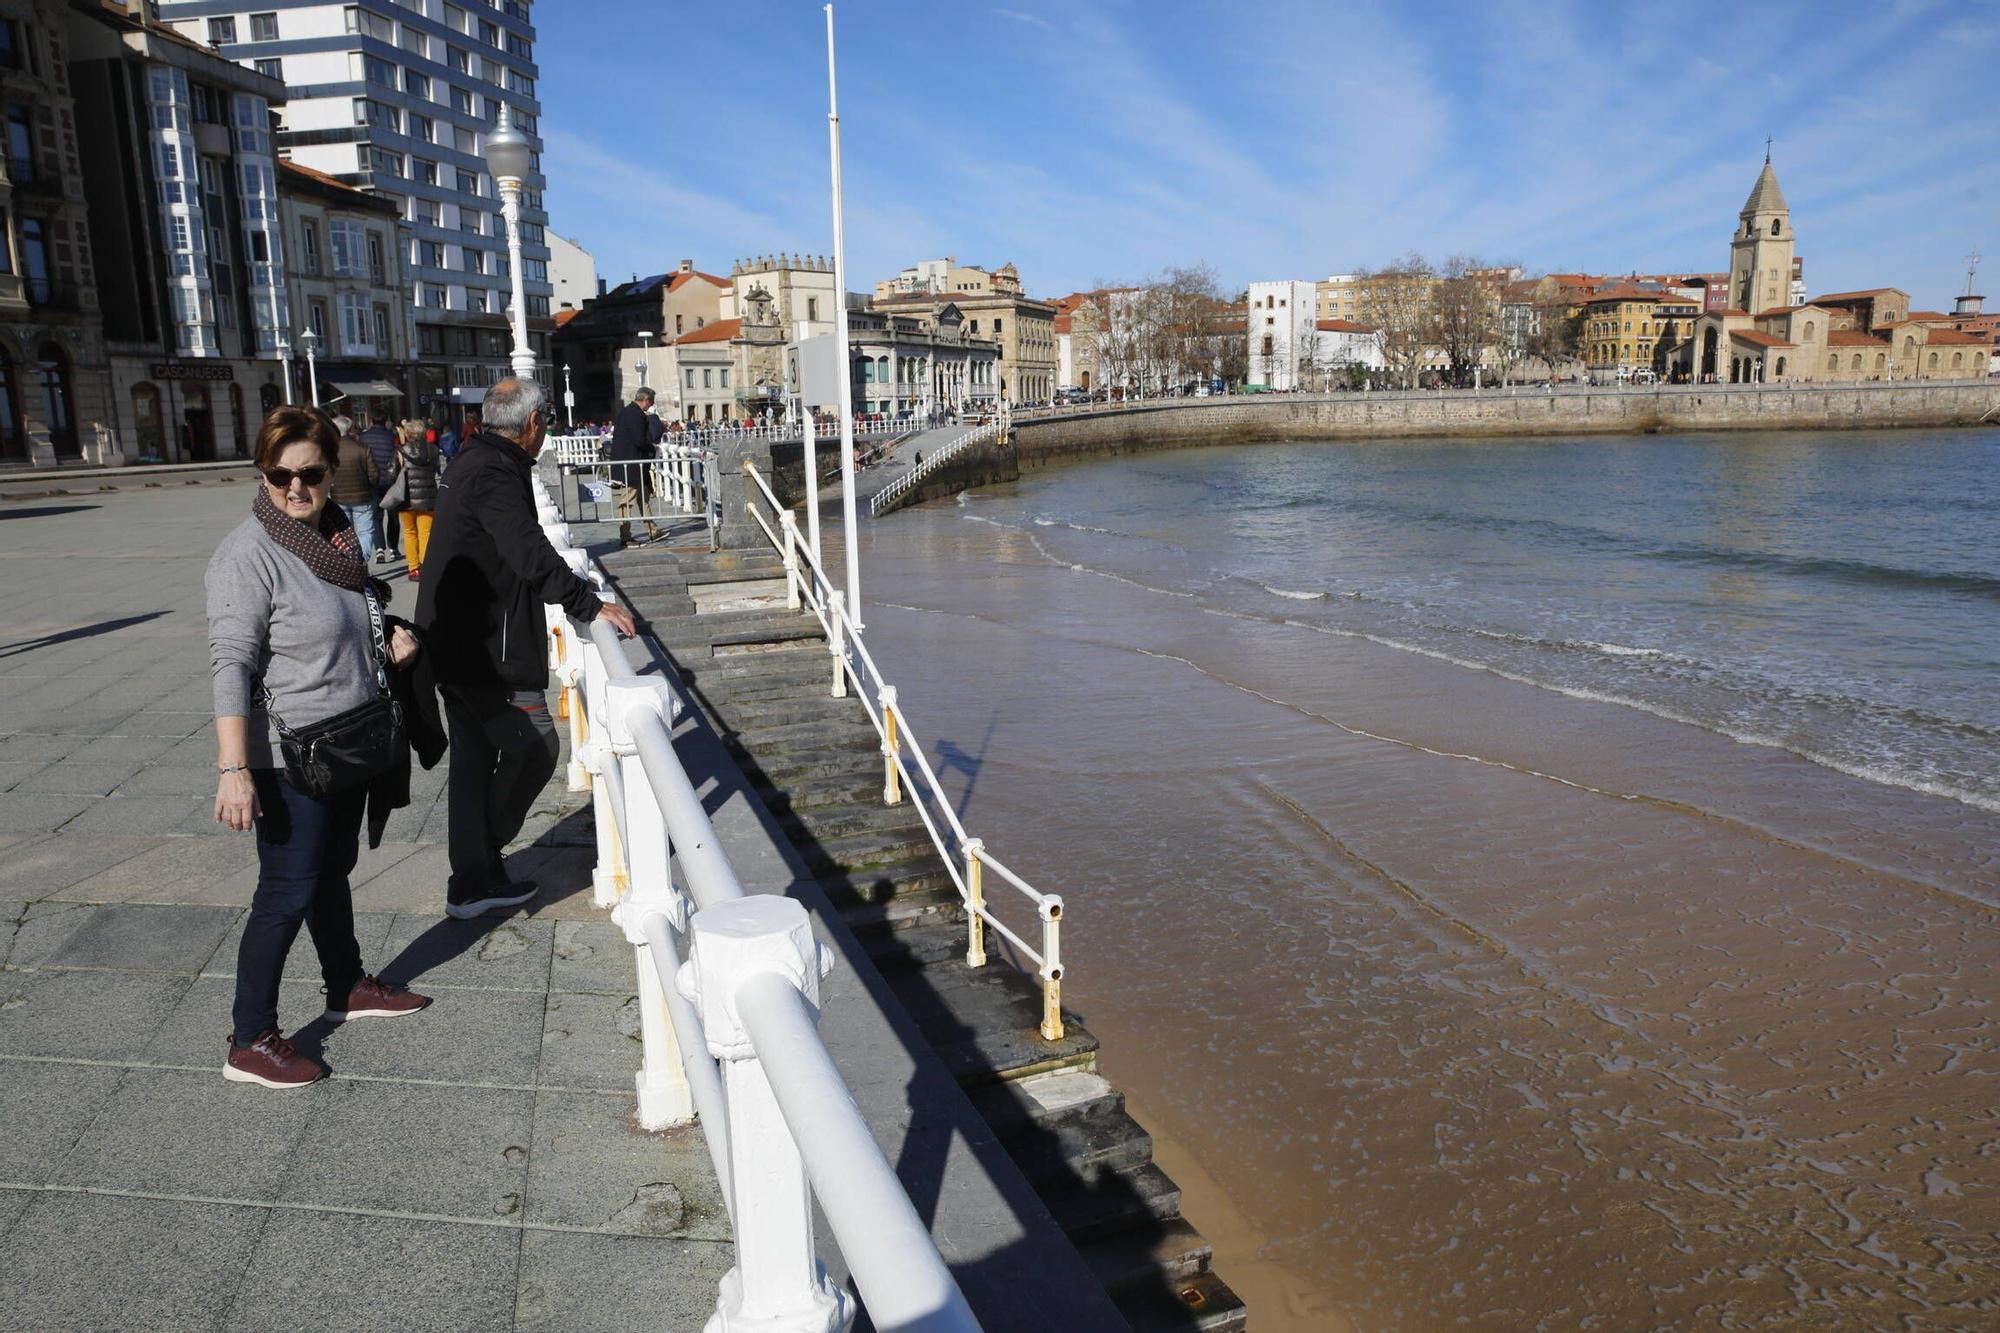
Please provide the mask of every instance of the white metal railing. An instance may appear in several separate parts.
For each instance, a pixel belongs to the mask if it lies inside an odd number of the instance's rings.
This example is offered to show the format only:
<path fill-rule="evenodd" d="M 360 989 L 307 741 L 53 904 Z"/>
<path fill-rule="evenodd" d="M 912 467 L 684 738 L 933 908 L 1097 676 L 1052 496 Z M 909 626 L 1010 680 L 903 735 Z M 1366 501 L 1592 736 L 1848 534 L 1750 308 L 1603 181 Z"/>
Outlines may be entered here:
<path fill-rule="evenodd" d="M 718 495 L 716 452 L 695 446 L 664 441 L 655 447 L 652 458 L 628 460 L 599 459 L 558 463 L 561 485 L 557 495 L 560 519 L 565 523 L 650 521 L 669 517 L 695 515 L 707 518 L 712 548 L 716 545 L 721 517 Z"/>
<path fill-rule="evenodd" d="M 661 445 L 711 449 L 719 443 L 741 441 L 787 441 L 802 438 L 802 422 L 794 421 L 744 427 L 710 423 L 679 426 L 669 423 Z M 578 432 L 549 436 L 545 448 L 552 449 L 559 464 L 570 467 L 598 462 L 611 437 L 608 433 Z M 857 438 L 900 434 L 925 427 L 920 420 L 887 418 L 876 420 L 871 416 L 856 421 L 853 433 Z M 839 433 L 839 422 L 822 418 L 816 422 L 815 434 L 823 442 Z"/>
<path fill-rule="evenodd" d="M 778 895 L 746 895 L 672 743 L 680 703 L 663 678 L 640 674 L 614 629 L 601 618 L 581 627 L 558 605 L 547 607 L 549 665 L 560 687 L 557 715 L 569 729 L 571 790 L 591 792 L 597 856 L 592 892 L 635 948 L 643 1054 L 636 1080 L 640 1122 L 651 1130 L 699 1117 L 732 1226 L 736 1265 L 721 1281 L 713 1327 L 825 1333 L 850 1327 L 856 1309 L 814 1255 L 812 1201 L 818 1200 L 875 1327 L 953 1333 L 979 1328 L 961 1292 L 819 1037 L 820 982 L 833 963 L 798 902 Z M 584 551 L 575 548 L 539 473 L 533 480 L 541 529 L 570 566 L 612 600 Z"/>
<path fill-rule="evenodd" d="M 923 478 L 944 465 L 973 443 L 1002 434 L 1007 428 L 1007 418 L 1001 417 L 980 426 L 940 446 L 930 455 L 893 480 L 869 499 L 870 517 L 877 517 L 910 490 Z"/>
<path fill-rule="evenodd" d="M 825 630 L 833 661 L 831 694 L 842 698 L 852 684 L 882 742 L 885 805 L 899 804 L 908 793 L 967 911 L 967 965 L 980 966 L 987 962 L 986 931 L 995 931 L 1035 965 L 1044 998 L 1040 1034 L 1048 1041 L 1061 1040 L 1064 1031 L 1060 1000 L 1063 971 L 1060 949 L 1063 900 L 1036 889 L 987 852 L 982 841 L 968 835 L 900 708 L 896 688 L 887 684 L 863 641 L 860 626 L 850 624 L 842 597 L 799 532 L 794 513 L 780 505 L 764 479 L 746 459 L 744 469 L 778 521 L 776 530 L 759 510 L 753 493 L 745 508 L 784 559 L 788 606 L 815 615 Z M 1034 904 L 1041 926 L 1041 946 L 1037 949 L 993 914 L 986 900 L 984 871 L 990 869 Z"/>

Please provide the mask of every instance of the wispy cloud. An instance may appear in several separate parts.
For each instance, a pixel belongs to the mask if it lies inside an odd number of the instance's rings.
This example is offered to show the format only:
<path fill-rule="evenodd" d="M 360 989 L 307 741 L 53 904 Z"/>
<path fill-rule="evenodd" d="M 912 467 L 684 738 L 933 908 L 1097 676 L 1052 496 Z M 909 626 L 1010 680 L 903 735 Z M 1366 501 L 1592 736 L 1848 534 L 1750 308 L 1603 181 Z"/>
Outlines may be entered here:
<path fill-rule="evenodd" d="M 856 288 L 917 259 L 948 253 L 992 265 L 1011 258 L 1036 290 L 1049 293 L 1205 259 L 1231 284 L 1385 262 L 1406 249 L 1474 253 L 1540 268 L 1718 268 L 1769 132 L 1815 287 L 1898 282 L 1935 304 L 1951 291 L 1966 246 L 1997 249 L 1990 164 L 2000 158 L 2000 124 L 1955 90 L 1977 89 L 2000 52 L 2000 27 L 1931 0 L 1870 6 L 1775 5 L 1759 12 L 1759 42 L 1687 41 L 1687 33 L 1732 31 L 1739 15 L 1722 0 L 1665 9 L 1597 6 L 1588 0 L 1494 0 L 1476 24 L 1451 7 L 1271 0 L 1250 23 L 1232 9 L 1163 0 L 1071 0 L 1062 7 L 844 6 L 840 41 L 850 269 Z M 829 249 L 823 28 L 783 6 L 743 5 L 714 13 L 697 58 L 658 72 L 643 49 L 609 50 L 595 35 L 648 21 L 645 0 L 598 0 L 589 31 L 544 30 L 541 52 L 552 220 L 597 248 L 606 271 L 655 270 L 688 252 L 713 265 L 758 249 Z"/>

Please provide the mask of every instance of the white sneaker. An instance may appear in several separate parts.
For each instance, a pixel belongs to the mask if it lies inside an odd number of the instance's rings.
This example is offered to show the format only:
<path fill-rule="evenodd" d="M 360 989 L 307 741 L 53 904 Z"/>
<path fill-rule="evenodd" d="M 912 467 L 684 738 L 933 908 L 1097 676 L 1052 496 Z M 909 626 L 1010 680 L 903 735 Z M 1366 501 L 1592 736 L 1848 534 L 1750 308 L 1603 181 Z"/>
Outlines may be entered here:
<path fill-rule="evenodd" d="M 512 891 L 502 896 L 490 896 L 464 903 L 448 902 L 446 909 L 447 915 L 456 919 L 468 919 L 490 912 L 520 905 L 533 899 L 539 891 L 539 885 L 533 880 L 522 880 L 505 887 Z"/>

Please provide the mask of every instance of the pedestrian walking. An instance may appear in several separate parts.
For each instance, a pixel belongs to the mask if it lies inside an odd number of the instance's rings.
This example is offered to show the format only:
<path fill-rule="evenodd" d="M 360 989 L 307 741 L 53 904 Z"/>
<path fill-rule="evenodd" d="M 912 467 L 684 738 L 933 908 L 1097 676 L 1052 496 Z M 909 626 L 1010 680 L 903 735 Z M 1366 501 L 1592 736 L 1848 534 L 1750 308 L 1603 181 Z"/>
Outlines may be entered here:
<path fill-rule="evenodd" d="M 600 601 L 589 582 L 570 570 L 539 529 L 529 476 L 546 437 L 545 395 L 536 381 L 505 378 L 487 391 L 483 430 L 465 441 L 440 490 L 417 614 L 444 702 L 452 758 L 448 789 L 448 915 L 463 919 L 527 902 L 538 890 L 534 880 L 511 880 L 502 857 L 555 768 L 560 746 L 548 708 L 544 605 L 557 603 L 580 622 L 602 616 L 624 635 L 634 633 L 634 619 L 624 608 Z"/>
<path fill-rule="evenodd" d="M 656 446 L 664 427 L 650 414 L 656 397 L 652 388 L 642 386 L 635 391 L 633 400 L 619 409 L 610 439 L 604 451 L 605 460 L 615 464 L 621 486 L 616 507 L 620 517 L 619 539 L 622 545 L 631 541 L 630 515 L 636 510 L 643 516 L 652 497 L 649 461 L 658 457 Z M 652 518 L 644 517 L 649 536 L 657 540 L 661 530 Z"/>
<path fill-rule="evenodd" d="M 227 1079 L 285 1090 L 324 1078 L 326 1067 L 299 1052 L 278 1028 L 277 1005 L 284 961 L 302 923 L 311 933 L 327 992 L 327 1021 L 405 1016 L 428 1005 L 428 999 L 366 973 L 354 929 L 350 884 L 364 813 L 381 797 L 372 784 L 402 763 L 407 801 L 407 742 L 388 697 L 391 670 L 411 664 L 420 647 L 409 627 L 383 618 L 387 587 L 372 579 L 348 515 L 328 498 L 342 446 L 330 420 L 314 409 L 286 405 L 272 411 L 257 435 L 254 459 L 264 479 L 253 498 L 252 515 L 223 538 L 205 577 L 218 754 L 214 818 L 232 830 L 256 829 L 259 875 L 237 956 L 232 1033 L 223 1071 Z M 299 741 L 330 730 L 346 739 L 328 766 L 300 763 Z"/>
<path fill-rule="evenodd" d="M 432 529 L 438 487 L 439 457 L 436 445 L 430 441 L 425 423 L 412 420 L 402 423 L 398 462 L 404 476 L 404 506 L 399 512 L 404 551 L 408 564 L 408 576 L 411 581 L 420 580 Z"/>
<path fill-rule="evenodd" d="M 376 563 L 389 563 L 400 553 L 399 534 L 400 526 L 389 518 L 392 512 L 379 507 L 380 495 L 394 482 L 396 471 L 397 435 L 390 425 L 390 416 L 385 412 L 377 411 L 370 414 L 370 425 L 360 433 L 360 440 L 367 449 L 379 472 L 378 493 L 378 516 L 380 539 Z"/>
<path fill-rule="evenodd" d="M 379 540 L 377 529 L 377 500 L 381 487 L 381 481 L 372 458 L 353 432 L 351 420 L 344 416 L 335 416 L 333 423 L 339 442 L 339 459 L 330 486 L 330 499 L 346 514 L 360 544 L 364 562 L 372 558 Z"/>

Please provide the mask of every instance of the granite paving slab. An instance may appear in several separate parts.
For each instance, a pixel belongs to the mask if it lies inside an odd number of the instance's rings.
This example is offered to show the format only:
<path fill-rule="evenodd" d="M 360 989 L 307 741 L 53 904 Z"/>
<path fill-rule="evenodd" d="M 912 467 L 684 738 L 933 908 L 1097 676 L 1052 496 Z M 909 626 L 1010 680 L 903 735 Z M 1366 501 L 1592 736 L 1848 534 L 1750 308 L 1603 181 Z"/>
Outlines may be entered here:
<path fill-rule="evenodd" d="M 544 994 L 440 988 L 432 992 L 433 1004 L 419 1014 L 393 1021 L 361 1021 L 345 1024 L 325 1036 L 322 1056 L 336 1074 L 524 1087 L 534 1085 L 542 1041 Z"/>
<path fill-rule="evenodd" d="M 245 834 L 234 836 L 163 836 L 133 855 L 62 888 L 54 896 L 73 901 L 116 903 L 132 900 L 161 901 L 196 884 L 206 885 L 257 863 L 255 839 Z"/>
<path fill-rule="evenodd" d="M 544 1090 L 536 1098 L 525 1220 L 529 1224 L 694 1239 L 724 1239 L 728 1234 L 727 1215 L 700 1130 L 691 1125 L 652 1134 L 637 1127 L 632 1096 Z"/>
<path fill-rule="evenodd" d="M 495 913 L 463 921 L 441 915 L 400 915 L 395 919 L 385 945 L 380 973 L 386 979 L 413 985 L 418 977 L 431 986 L 451 986 L 547 992 L 555 924 L 526 917 L 517 909 L 511 916 Z"/>
<path fill-rule="evenodd" d="M 328 1095 L 324 1084 L 279 1094 L 221 1078 L 219 1042 L 215 1070 L 198 1072 L 129 1068 L 84 1135 L 54 1174 L 53 1183 L 140 1193 L 157 1193 L 258 1202 L 275 1200 L 290 1174 L 293 1155 L 314 1105 Z"/>
<path fill-rule="evenodd" d="M 242 915 L 240 909 L 225 907 L 177 907 L 150 905 L 114 904 L 100 906 L 49 961 L 49 966 L 197 973 L 215 952 L 218 943 Z"/>
<path fill-rule="evenodd" d="M 207 1329 L 216 1327 L 239 1296 L 239 1280 L 263 1233 L 270 1214 L 261 1208 L 76 1193 L 40 1193 L 6 1232 L 7 1262 L 0 1265 L 0 1318 L 8 1329 L 37 1333 Z"/>
<path fill-rule="evenodd" d="M 637 976 L 634 947 L 627 941 L 622 930 L 605 918 L 602 909 L 595 909 L 592 920 L 565 920 L 555 923 L 549 990 L 554 993 L 591 993 L 623 996 L 633 992 Z"/>
<path fill-rule="evenodd" d="M 0 932 L 4 932 L 4 940 L 0 940 L 0 965 L 15 968 L 31 968 L 39 965 L 61 949 L 72 934 L 86 922 L 94 909 L 89 904 L 44 901 L 40 902 L 11 902 L 0 905 L 6 916 L 0 923 Z"/>
<path fill-rule="evenodd" d="M 120 1082 L 124 1071 L 114 1066 L 51 1063 L 35 1061 L 0 1061 L 0 1140 L 0 1180 L 40 1185 L 50 1179 L 62 1166 Z"/>
<path fill-rule="evenodd" d="M 0 859 L 0 890 L 29 899 L 43 899 L 158 845 L 163 840 L 156 837 L 117 837 L 79 838 L 48 836 L 11 848 Z M 12 796 L 0 796 L 0 801 L 12 800 Z"/>
<path fill-rule="evenodd" d="M 631 1091 L 642 1056 L 638 996 L 629 992 L 625 994 L 552 994 L 548 995 L 539 1068 L 539 1081 L 545 1086 Z"/>
<path fill-rule="evenodd" d="M 523 1234 L 514 1327 L 517 1333 L 651 1333 L 701 1329 L 715 1309 L 715 1288 L 734 1261 L 733 1247 L 725 1242 L 646 1236 L 607 1236 L 530 1229 Z"/>
<path fill-rule="evenodd" d="M 521 1235 L 514 1227 L 440 1223 L 429 1220 L 293 1210 L 273 1210 L 248 1265 L 250 1274 L 219 1326 L 228 1333 L 293 1333 L 306 1326 L 318 1333 L 467 1333 L 508 1328 L 515 1300 L 514 1277 Z"/>
<path fill-rule="evenodd" d="M 340 1079 L 329 1080 L 314 1101 L 305 1133 L 286 1166 L 280 1196 L 284 1202 L 487 1220 L 511 1219 L 522 1211 L 535 1098 L 532 1091 Z M 400 1028 L 424 1021 L 424 1015 L 382 1022 Z"/>
<path fill-rule="evenodd" d="M 46 970 L 0 972 L 0 1054 L 117 1061 L 137 1059 L 193 982 L 191 977 L 182 976 Z"/>
<path fill-rule="evenodd" d="M 144 834 L 201 833 L 213 828 L 213 790 L 200 797 L 134 797 L 112 796 L 89 801 L 86 807 L 64 826 L 64 831 L 74 836 L 87 836 L 101 833 L 125 836 Z M 0 800 L 19 799 L 11 793 Z"/>

